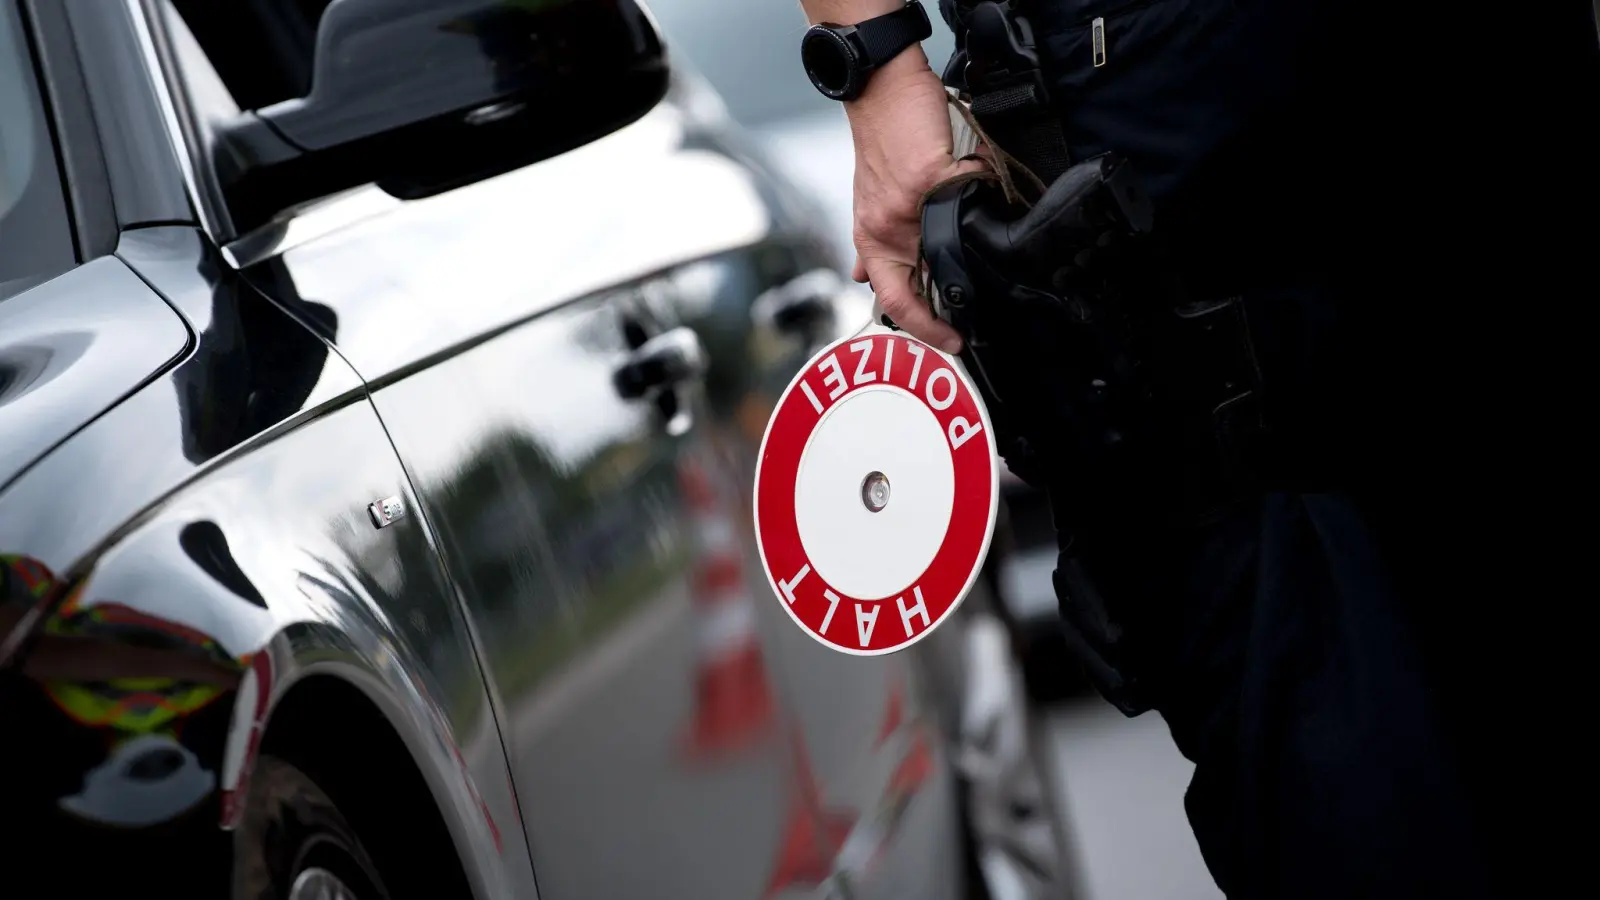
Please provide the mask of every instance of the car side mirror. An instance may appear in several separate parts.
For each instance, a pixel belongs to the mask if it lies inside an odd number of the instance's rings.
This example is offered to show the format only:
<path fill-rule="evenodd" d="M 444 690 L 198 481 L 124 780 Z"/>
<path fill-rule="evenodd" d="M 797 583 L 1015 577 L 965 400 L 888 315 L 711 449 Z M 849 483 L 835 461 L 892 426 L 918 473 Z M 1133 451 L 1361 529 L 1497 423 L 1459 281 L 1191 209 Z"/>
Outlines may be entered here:
<path fill-rule="evenodd" d="M 332 0 L 324 11 L 317 30 L 309 94 L 244 113 L 219 129 L 217 162 L 236 236 L 266 223 L 290 207 L 370 182 L 403 200 L 427 196 L 552 157 L 610 133 L 640 118 L 663 98 L 670 82 L 665 50 L 655 23 L 637 0 Z"/>

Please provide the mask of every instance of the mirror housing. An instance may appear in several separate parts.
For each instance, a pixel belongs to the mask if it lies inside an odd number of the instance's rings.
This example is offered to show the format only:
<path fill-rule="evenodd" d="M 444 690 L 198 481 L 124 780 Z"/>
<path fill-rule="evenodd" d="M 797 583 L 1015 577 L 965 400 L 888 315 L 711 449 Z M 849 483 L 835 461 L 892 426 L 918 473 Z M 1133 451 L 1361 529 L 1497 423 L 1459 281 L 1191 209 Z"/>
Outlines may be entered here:
<path fill-rule="evenodd" d="M 638 0 L 331 0 L 317 27 L 311 87 L 307 95 L 244 113 L 217 129 L 216 166 L 227 200 L 235 237 L 269 222 L 293 206 L 372 182 L 401 200 L 429 196 L 561 154 L 610 133 L 642 117 L 666 95 L 669 79 L 666 53 L 658 29 Z"/>

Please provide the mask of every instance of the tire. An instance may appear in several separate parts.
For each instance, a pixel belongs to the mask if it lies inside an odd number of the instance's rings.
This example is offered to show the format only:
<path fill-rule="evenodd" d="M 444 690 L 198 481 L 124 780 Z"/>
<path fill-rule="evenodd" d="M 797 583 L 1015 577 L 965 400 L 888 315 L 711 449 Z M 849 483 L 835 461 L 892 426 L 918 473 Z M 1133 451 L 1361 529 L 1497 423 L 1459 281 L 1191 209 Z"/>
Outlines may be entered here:
<path fill-rule="evenodd" d="M 345 818 L 325 792 L 297 768 L 285 761 L 265 754 L 259 758 L 252 776 L 247 806 L 235 839 L 233 897 L 237 900 L 389 900 L 390 896 L 369 856 Z"/>
<path fill-rule="evenodd" d="M 958 804 L 962 816 L 963 848 L 968 870 L 968 896 L 975 900 L 1077 900 L 1085 895 L 1079 862 L 1051 755 L 1035 706 L 1027 700 L 1021 672 L 1002 625 L 995 617 L 979 615 L 972 624 L 968 660 L 969 679 L 984 679 L 988 684 L 969 688 L 969 697 L 964 706 L 956 751 Z"/>
<path fill-rule="evenodd" d="M 1055 706 L 1067 701 L 1090 696 L 1093 688 L 1059 630 L 1059 623 L 1051 622 L 1048 628 L 1038 625 L 1031 628 L 1020 627 L 1014 635 L 1028 695 L 1033 703 L 1043 706 Z"/>
<path fill-rule="evenodd" d="M 1016 540 L 1007 508 L 1002 505 L 990 551 L 984 562 L 981 579 L 990 599 L 990 606 L 1009 634 L 1028 697 L 1034 703 L 1048 706 L 1087 695 L 1092 688 L 1060 631 L 1060 625 L 1054 616 L 1045 621 L 1036 620 L 1021 621 L 1015 613 L 1012 599 L 1007 595 L 1001 572 L 1010 554 L 1016 552 Z"/>

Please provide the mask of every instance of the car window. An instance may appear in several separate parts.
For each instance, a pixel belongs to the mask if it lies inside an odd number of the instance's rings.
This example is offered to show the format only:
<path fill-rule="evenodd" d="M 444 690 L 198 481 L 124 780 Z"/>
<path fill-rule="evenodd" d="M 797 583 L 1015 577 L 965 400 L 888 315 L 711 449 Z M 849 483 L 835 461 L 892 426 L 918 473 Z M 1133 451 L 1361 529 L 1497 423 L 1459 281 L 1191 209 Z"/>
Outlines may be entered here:
<path fill-rule="evenodd" d="M 681 53 L 721 95 L 735 120 L 750 128 L 789 118 L 838 110 L 838 104 L 818 94 L 805 74 L 800 61 L 799 43 L 809 23 L 796 0 L 647 0 L 668 42 L 669 52 Z M 922 44 L 935 71 L 941 71 L 954 50 L 954 37 L 940 18 L 935 0 L 923 0 L 933 24 L 933 35 Z"/>
<path fill-rule="evenodd" d="M 331 0 L 230 0 L 224 4 L 211 0 L 161 0 L 169 30 L 178 22 L 192 49 L 207 58 L 207 80 L 225 88 L 225 92 L 239 109 L 254 110 L 285 100 L 304 96 L 309 92 L 316 34 L 321 15 Z"/>
<path fill-rule="evenodd" d="M 164 25 L 183 80 L 189 102 L 204 119 L 221 121 L 237 116 L 243 109 L 225 83 L 176 7 L 168 0 L 159 3 Z"/>
<path fill-rule="evenodd" d="M 156 0 L 157 24 L 165 38 L 176 70 L 168 73 L 175 80 L 174 89 L 185 99 L 184 110 L 196 132 L 190 151 L 198 176 L 202 202 L 218 220 L 226 220 L 226 205 L 215 176 L 211 154 L 217 127 L 236 118 L 242 112 L 305 94 L 308 88 L 312 38 L 320 11 L 330 0 L 236 0 L 225 5 L 205 0 Z M 270 15 L 287 27 L 267 28 L 262 17 Z M 253 21 L 232 21 L 226 13 L 255 17 Z"/>
<path fill-rule="evenodd" d="M 0 298 L 11 295 L 72 267 L 76 261 L 68 217 L 51 135 L 32 67 L 32 56 L 14 3 L 0 3 Z"/>

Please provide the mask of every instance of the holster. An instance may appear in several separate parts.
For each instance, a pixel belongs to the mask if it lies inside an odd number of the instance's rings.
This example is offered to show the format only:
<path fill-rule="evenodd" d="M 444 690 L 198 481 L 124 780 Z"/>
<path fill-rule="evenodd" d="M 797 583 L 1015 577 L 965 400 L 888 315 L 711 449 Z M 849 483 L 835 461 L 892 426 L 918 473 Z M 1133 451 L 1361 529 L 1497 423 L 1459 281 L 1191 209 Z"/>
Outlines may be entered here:
<path fill-rule="evenodd" d="M 1191 298 L 1167 262 L 1150 205 L 1126 160 L 1105 154 L 1070 165 L 1031 207 L 1009 201 L 997 186 L 981 180 L 952 184 L 929 197 L 922 217 L 924 256 L 934 285 L 937 310 L 966 340 L 962 358 L 987 404 L 1002 455 L 1013 472 L 1050 497 L 1061 549 L 1054 580 L 1065 633 L 1098 691 L 1129 716 L 1150 705 L 1137 622 L 1145 612 L 1163 605 L 1158 581 L 1139 571 L 1139 537 L 1204 522 L 1224 511 L 1248 489 L 1250 447 L 1264 428 L 1259 407 L 1260 379 L 1239 298 Z"/>

